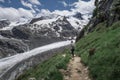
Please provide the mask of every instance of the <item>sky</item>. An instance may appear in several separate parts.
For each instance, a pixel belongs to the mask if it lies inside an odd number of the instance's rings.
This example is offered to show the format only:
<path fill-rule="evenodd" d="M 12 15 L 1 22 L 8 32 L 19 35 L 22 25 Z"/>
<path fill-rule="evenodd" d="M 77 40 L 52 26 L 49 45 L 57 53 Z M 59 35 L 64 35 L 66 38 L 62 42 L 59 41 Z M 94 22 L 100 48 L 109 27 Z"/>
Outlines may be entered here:
<path fill-rule="evenodd" d="M 94 0 L 0 0 L 0 19 L 7 19 L 13 21 L 20 20 L 26 18 L 26 19 L 30 19 L 36 16 L 37 15 L 43 15 L 52 14 L 56 14 L 64 16 L 70 16 L 74 14 L 79 12 L 83 14 L 91 14 L 94 8 Z"/>

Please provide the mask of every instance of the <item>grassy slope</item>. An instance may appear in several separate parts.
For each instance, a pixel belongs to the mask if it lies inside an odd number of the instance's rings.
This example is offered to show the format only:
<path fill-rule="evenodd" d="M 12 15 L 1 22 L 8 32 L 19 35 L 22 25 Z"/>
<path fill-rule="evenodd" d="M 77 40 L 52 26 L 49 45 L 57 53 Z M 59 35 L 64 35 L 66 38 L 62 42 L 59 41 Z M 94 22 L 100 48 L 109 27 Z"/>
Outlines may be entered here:
<path fill-rule="evenodd" d="M 70 56 L 69 51 L 65 51 L 64 53 L 60 54 L 58 54 L 49 59 L 50 60 L 45 61 L 42 63 L 30 69 L 20 76 L 19 77 L 17 80 L 27 80 L 32 77 L 36 78 L 36 80 L 43 80 L 41 79 L 46 80 L 63 80 L 63 76 L 62 75 L 59 71 L 59 69 L 66 69 L 67 67 L 67 63 L 69 62 Z M 66 54 L 66 57 L 63 56 L 63 54 Z"/>
<path fill-rule="evenodd" d="M 76 45 L 77 46 L 76 53 L 80 56 L 81 56 L 83 63 L 89 66 L 90 71 L 90 75 L 96 80 L 120 80 L 120 22 L 118 22 L 114 23 L 111 27 L 107 28 L 105 27 L 105 23 L 101 23 L 98 25 L 97 26 L 95 31 L 91 33 L 90 33 L 86 36 L 78 41 Z M 95 54 L 91 57 L 88 57 L 88 50 L 91 48 L 96 48 Z"/>
<path fill-rule="evenodd" d="M 96 80 L 120 80 L 120 22 L 118 22 L 114 24 L 110 27 L 108 28 L 105 27 L 105 23 L 100 23 L 102 24 L 97 25 L 96 30 L 94 32 L 90 33 L 86 36 L 78 41 L 76 44 L 76 53 L 80 56 L 81 56 L 83 63 L 89 66 L 90 72 L 91 77 L 92 77 Z M 34 77 L 38 80 L 44 79 L 47 80 L 63 80 L 63 76 L 62 75 L 59 71 L 58 69 L 66 69 L 67 66 L 65 65 L 69 62 L 70 56 L 68 51 L 64 53 L 68 55 L 65 57 L 61 56 L 63 55 L 61 54 L 56 55 L 50 59 L 27 71 L 16 80 L 28 80 L 28 78 L 33 77 Z M 91 56 L 93 57 L 88 57 L 88 50 L 91 48 L 96 48 L 95 55 Z"/>

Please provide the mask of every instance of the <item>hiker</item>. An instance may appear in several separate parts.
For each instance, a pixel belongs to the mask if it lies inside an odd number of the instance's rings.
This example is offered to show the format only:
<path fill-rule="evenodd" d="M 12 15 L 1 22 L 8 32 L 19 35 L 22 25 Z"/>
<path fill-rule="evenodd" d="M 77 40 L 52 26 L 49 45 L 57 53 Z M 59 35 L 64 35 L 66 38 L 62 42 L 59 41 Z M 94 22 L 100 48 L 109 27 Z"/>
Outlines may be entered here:
<path fill-rule="evenodd" d="M 73 58 L 74 56 L 75 45 L 73 41 L 71 41 L 71 54 Z"/>

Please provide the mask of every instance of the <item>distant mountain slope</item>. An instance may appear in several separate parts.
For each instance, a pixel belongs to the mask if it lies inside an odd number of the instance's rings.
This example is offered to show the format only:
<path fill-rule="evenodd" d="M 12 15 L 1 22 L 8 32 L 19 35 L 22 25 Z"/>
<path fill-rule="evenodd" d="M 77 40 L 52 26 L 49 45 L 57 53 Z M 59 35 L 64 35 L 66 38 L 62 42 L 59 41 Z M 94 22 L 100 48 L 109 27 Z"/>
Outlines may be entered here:
<path fill-rule="evenodd" d="M 3 57 L 15 55 L 17 53 L 22 53 L 28 50 L 33 49 L 40 46 L 55 42 L 60 41 L 71 39 L 75 37 L 76 37 L 78 30 L 79 24 L 80 26 L 79 22 L 75 24 L 78 24 L 76 28 L 69 22 L 70 19 L 64 16 L 53 17 L 52 19 L 51 15 L 49 16 L 44 16 L 41 18 L 35 18 L 30 21 L 26 23 L 14 22 L 10 22 L 7 20 L 1 20 L 0 23 L 1 27 L 0 32 L 0 48 L 0 57 L 3 58 Z M 78 21 L 82 22 L 79 20 L 78 20 Z M 80 27 L 82 27 L 81 25 Z M 20 46 L 22 47 L 19 47 Z M 5 49 L 7 50 L 4 50 Z"/>

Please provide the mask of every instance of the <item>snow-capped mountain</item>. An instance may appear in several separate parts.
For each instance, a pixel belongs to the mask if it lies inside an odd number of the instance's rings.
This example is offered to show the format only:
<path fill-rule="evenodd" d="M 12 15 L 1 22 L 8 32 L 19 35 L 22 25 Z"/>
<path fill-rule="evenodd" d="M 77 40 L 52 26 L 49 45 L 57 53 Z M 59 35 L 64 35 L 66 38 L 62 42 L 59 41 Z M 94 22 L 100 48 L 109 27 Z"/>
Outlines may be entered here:
<path fill-rule="evenodd" d="M 1 20 L 0 23 L 1 21 L 1 25 L 2 25 L 2 21 L 6 22 L 7 24 L 8 22 L 9 21 L 9 24 L 7 25 L 5 25 L 0 28 L 0 30 L 12 29 L 10 27 L 18 26 L 19 25 L 28 23 L 33 24 L 41 25 L 42 26 L 46 26 L 47 24 L 47 28 L 48 27 L 52 25 L 48 25 L 54 23 L 59 19 L 61 19 L 65 17 L 68 22 L 69 23 L 76 29 L 81 28 L 88 23 L 88 20 L 84 18 L 82 14 L 81 13 L 77 13 L 71 16 L 63 16 L 51 13 L 48 14 L 44 15 L 46 14 L 38 15 L 35 17 L 31 19 L 26 19 L 24 16 L 21 20 L 14 22 L 10 22 L 12 21 L 7 20 Z"/>
<path fill-rule="evenodd" d="M 86 24 L 87 24 L 88 21 L 87 20 L 83 18 L 81 13 L 78 13 L 72 16 L 62 16 L 58 15 L 50 14 L 46 16 L 42 16 L 37 18 L 33 18 L 30 22 L 32 24 L 37 24 L 42 26 L 46 26 L 46 24 L 49 28 L 51 25 L 49 24 L 55 23 L 60 20 L 66 21 L 68 21 L 68 24 L 69 22 L 72 26 L 73 27 L 76 29 L 81 28 Z M 53 15 L 54 15 L 54 16 L 53 17 Z M 65 19 L 66 20 L 64 20 L 64 19 Z"/>
<path fill-rule="evenodd" d="M 75 12 L 65 11 L 51 11 L 43 9 L 38 13 L 36 13 L 37 12 L 35 8 L 33 6 L 31 11 L 29 10 L 26 11 L 25 9 L 19 8 L 16 10 L 13 8 L 8 8 L 10 9 L 5 8 L 6 10 L 4 11 L 11 9 L 9 10 L 15 10 L 17 13 L 15 14 L 14 12 L 14 15 L 18 15 L 19 12 L 20 13 L 17 20 L 17 16 L 16 18 L 15 16 L 15 20 L 11 20 L 14 17 L 10 18 L 12 17 L 8 15 L 8 17 L 7 16 L 3 16 L 1 17 L 8 18 L 0 21 L 0 53 L 1 51 L 0 55 L 1 59 L 3 57 L 14 55 L 14 54 L 23 52 L 28 50 L 31 49 L 50 43 L 59 41 L 66 40 L 76 37 L 77 33 L 83 28 L 83 26 L 87 24 L 89 20 L 87 19 L 91 16 L 78 12 L 80 11 Z M 30 3 L 29 1 L 25 1 L 21 0 L 19 4 L 21 4 L 21 2 L 23 6 L 26 2 Z M 4 12 L 3 8 L 1 8 L 2 12 Z M 22 46 L 23 47 L 18 47 L 18 46 Z M 31 12 L 32 10 L 32 14 L 31 16 Z M 6 49 L 6 51 L 4 50 L 2 49 Z M 4 55 L 2 54 L 5 53 Z M 34 17 L 33 15 L 34 13 Z M 34 12 L 35 10 L 35 13 Z M 63 13 L 65 14 L 62 14 Z"/>
<path fill-rule="evenodd" d="M 25 22 L 9 22 L 9 24 L 5 26 L 2 26 L 0 30 L 0 47 L 1 47 L 0 50 L 2 53 L 0 53 L 0 57 L 2 58 L 3 57 L 14 55 L 14 54 L 23 52 L 28 50 L 31 49 L 54 42 L 66 40 L 70 39 L 72 37 L 76 37 L 77 32 L 77 28 L 81 26 L 79 22 L 84 21 L 73 17 L 67 17 L 58 15 L 53 17 L 49 16 L 44 16 L 36 18 L 33 18 L 32 20 Z M 0 22 L 4 22 L 3 21 L 5 22 L 0 24 L 4 25 L 9 21 L 5 20 L 1 20 Z M 75 25 L 77 26 L 72 26 Z M 22 47 L 17 47 L 20 46 Z M 2 50 L 5 49 L 7 50 Z M 4 56 L 3 54 L 4 52 Z"/>

